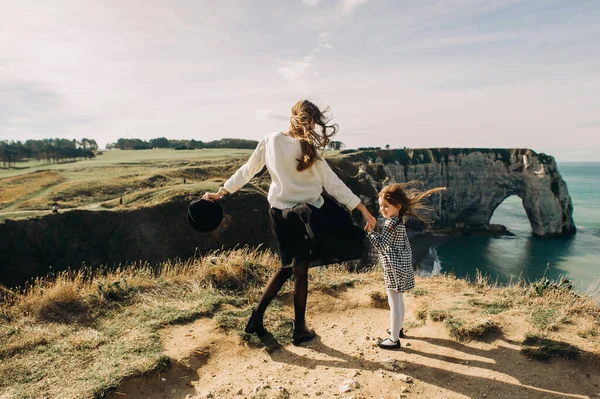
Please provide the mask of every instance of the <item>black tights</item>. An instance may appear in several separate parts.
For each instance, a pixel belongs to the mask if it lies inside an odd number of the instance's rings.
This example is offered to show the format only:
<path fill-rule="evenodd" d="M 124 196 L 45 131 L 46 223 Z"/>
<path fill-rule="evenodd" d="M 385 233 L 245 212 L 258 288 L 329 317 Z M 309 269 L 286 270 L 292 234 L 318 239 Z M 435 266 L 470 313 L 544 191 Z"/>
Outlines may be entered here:
<path fill-rule="evenodd" d="M 295 279 L 294 284 L 294 304 L 295 322 L 296 328 L 305 328 L 305 317 L 308 289 L 308 264 L 303 262 L 291 268 L 283 268 L 277 271 L 273 276 L 264 291 L 257 306 L 256 313 L 262 316 L 271 302 L 284 284 L 293 274 Z"/>

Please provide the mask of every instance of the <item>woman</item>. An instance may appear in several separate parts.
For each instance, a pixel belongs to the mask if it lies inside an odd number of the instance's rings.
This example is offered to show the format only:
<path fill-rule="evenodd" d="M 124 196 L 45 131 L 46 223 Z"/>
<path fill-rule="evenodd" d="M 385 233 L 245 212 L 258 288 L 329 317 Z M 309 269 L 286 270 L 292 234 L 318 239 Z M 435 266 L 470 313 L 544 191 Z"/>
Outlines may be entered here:
<path fill-rule="evenodd" d="M 319 155 L 319 151 L 324 149 L 338 130 L 337 124 L 327 125 L 329 120 L 319 108 L 310 101 L 304 100 L 293 105 L 288 131 L 269 134 L 262 139 L 247 162 L 234 173 L 216 193 L 205 193 L 203 199 L 214 201 L 229 193 L 233 193 L 243 186 L 266 165 L 272 179 L 268 195 L 272 225 L 277 237 L 282 266 L 273 276 L 264 291 L 245 328 L 245 332 L 261 335 L 266 333 L 263 323 L 264 312 L 285 282 L 293 275 L 295 279 L 294 294 L 294 309 L 295 317 L 293 339 L 295 345 L 312 340 L 317 334 L 306 326 L 305 315 L 308 287 L 308 267 L 359 258 L 364 250 L 363 242 L 365 231 L 353 225 L 350 215 L 334 202 L 321 194 L 323 189 L 351 212 L 355 208 L 361 212 L 366 222 L 366 229 L 375 228 L 376 220 L 360 200 L 337 176 Z M 314 129 L 318 124 L 320 133 Z"/>

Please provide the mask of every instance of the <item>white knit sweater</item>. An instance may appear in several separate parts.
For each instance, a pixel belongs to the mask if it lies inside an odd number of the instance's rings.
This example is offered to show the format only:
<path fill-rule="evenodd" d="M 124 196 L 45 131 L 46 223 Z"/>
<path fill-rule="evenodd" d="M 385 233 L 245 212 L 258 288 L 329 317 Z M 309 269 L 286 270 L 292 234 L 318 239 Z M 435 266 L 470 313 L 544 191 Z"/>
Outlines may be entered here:
<path fill-rule="evenodd" d="M 340 203 L 344 205 L 350 210 L 354 209 L 360 202 L 360 198 L 355 195 L 337 176 L 331 169 L 326 161 L 319 159 L 307 170 L 300 172 L 295 170 L 302 153 L 299 139 L 292 138 L 280 132 L 269 134 L 262 139 L 247 162 L 241 167 L 223 184 L 228 193 L 233 193 L 249 182 L 252 177 L 266 165 L 272 179 L 268 195 L 268 201 L 273 208 L 281 209 L 290 208 L 301 203 L 307 203 L 319 208 L 323 205 L 324 200 L 321 194 L 323 188 Z"/>

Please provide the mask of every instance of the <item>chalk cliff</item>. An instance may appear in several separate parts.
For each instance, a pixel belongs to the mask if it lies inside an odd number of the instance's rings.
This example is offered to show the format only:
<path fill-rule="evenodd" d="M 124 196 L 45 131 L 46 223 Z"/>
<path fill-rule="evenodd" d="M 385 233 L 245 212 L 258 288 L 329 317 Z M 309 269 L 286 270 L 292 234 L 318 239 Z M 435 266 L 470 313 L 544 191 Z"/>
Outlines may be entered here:
<path fill-rule="evenodd" d="M 489 228 L 493 212 L 508 196 L 515 195 L 522 199 L 524 208 L 530 222 L 533 234 L 540 236 L 566 235 L 575 232 L 573 217 L 573 206 L 566 185 L 559 172 L 553 157 L 526 149 L 477 149 L 441 148 L 437 149 L 409 149 L 364 151 L 345 153 L 331 161 L 348 176 L 353 176 L 358 180 L 371 186 L 373 190 L 361 190 L 365 201 L 376 201 L 376 193 L 385 183 L 421 180 L 427 188 L 443 186 L 448 190 L 434 197 L 430 205 L 433 211 L 434 229 Z"/>

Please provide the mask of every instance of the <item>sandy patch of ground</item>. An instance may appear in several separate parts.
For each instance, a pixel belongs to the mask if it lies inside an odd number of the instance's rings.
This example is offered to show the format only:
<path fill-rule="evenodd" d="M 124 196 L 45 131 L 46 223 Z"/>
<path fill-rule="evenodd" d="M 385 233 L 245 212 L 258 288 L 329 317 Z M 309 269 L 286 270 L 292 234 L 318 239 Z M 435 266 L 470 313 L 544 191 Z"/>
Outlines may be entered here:
<path fill-rule="evenodd" d="M 111 397 L 116 398 L 304 398 L 487 398 L 600 398 L 600 366 L 585 359 L 574 362 L 555 360 L 548 363 L 529 360 L 519 352 L 524 334 L 524 323 L 508 314 L 503 317 L 503 332 L 490 337 L 484 342 L 473 341 L 464 343 L 450 339 L 443 325 L 429 320 L 424 325 L 408 328 L 400 350 L 382 350 L 375 345 L 377 338 L 384 337 L 389 320 L 389 310 L 371 307 L 369 292 L 381 289 L 379 282 L 350 289 L 335 296 L 318 293 L 309 293 L 309 321 L 319 335 L 316 339 L 299 347 L 281 345 L 268 335 L 263 340 L 267 348 L 248 348 L 237 335 L 224 333 L 216 328 L 212 320 L 202 319 L 190 324 L 166 328 L 161 334 L 166 354 L 173 359 L 174 365 L 166 372 L 153 376 L 133 379 L 124 383 Z M 428 299 L 406 296 L 406 322 L 415 322 L 415 309 Z"/>

